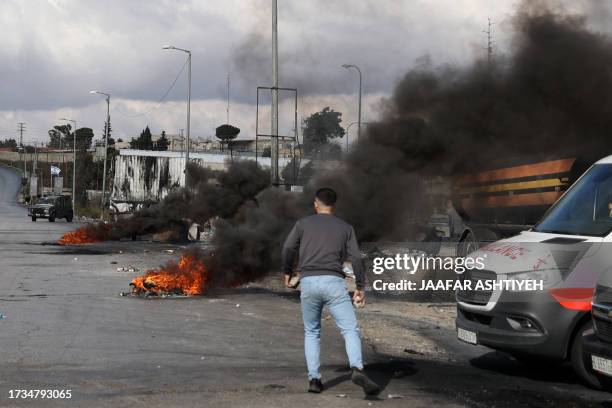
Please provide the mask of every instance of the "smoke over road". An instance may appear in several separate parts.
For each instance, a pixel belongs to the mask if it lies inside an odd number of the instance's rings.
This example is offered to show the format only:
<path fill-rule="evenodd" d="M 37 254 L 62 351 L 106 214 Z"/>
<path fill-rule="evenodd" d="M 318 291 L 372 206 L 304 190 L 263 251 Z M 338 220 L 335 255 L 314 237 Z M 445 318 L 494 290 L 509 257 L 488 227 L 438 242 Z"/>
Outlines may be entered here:
<path fill-rule="evenodd" d="M 354 225 L 360 240 L 412 238 L 414 219 L 428 212 L 427 203 L 423 202 L 423 175 L 450 176 L 459 172 L 487 169 L 497 161 L 536 155 L 542 159 L 579 155 L 591 161 L 612 151 L 612 43 L 609 37 L 589 30 L 586 25 L 587 16 L 571 15 L 550 9 L 539 2 L 523 2 L 513 19 L 514 39 L 511 55 L 497 57 L 489 67 L 485 59 L 477 61 L 467 68 L 434 67 L 427 63 L 421 64 L 406 74 L 386 104 L 386 112 L 380 121 L 369 126 L 366 136 L 357 144 L 343 167 L 336 172 L 317 175 L 302 199 L 301 210 L 308 207 L 314 187 L 332 186 L 339 192 L 338 215 Z M 255 236 L 266 236 L 271 251 L 261 251 L 273 255 L 280 247 L 283 233 L 271 242 L 269 232 L 285 232 L 301 213 L 292 206 L 280 205 L 279 198 L 272 200 L 276 206 L 268 208 L 269 202 L 264 202 L 234 227 L 218 237 L 217 246 L 221 247 L 246 228 Z M 258 220 L 266 217 L 280 225 L 274 227 L 266 222 L 266 231 L 257 228 Z M 276 255 L 261 271 L 278 265 Z"/>
<path fill-rule="evenodd" d="M 445 176 L 488 168 L 497 161 L 536 155 L 541 159 L 580 155 L 593 160 L 612 151 L 612 42 L 607 36 L 588 30 L 585 16 L 571 15 L 548 9 L 538 2 L 525 2 L 517 11 L 513 21 L 514 35 L 513 48 L 509 55 L 497 57 L 490 66 L 484 61 L 476 61 L 466 68 L 436 67 L 426 62 L 417 66 L 405 75 L 385 104 L 385 113 L 380 121 L 371 125 L 339 170 L 317 173 L 302 195 L 295 195 L 276 188 L 267 188 L 267 173 L 248 162 L 233 164 L 225 175 L 219 176 L 219 187 L 209 184 L 210 174 L 206 171 L 193 168 L 195 183 L 193 192 L 182 190 L 169 196 L 156 207 L 136 215 L 130 224 L 132 233 L 156 229 L 187 217 L 200 222 L 213 216 L 221 216 L 214 240 L 215 251 L 207 262 L 213 273 L 211 282 L 221 285 L 252 280 L 278 268 L 282 240 L 296 219 L 310 212 L 313 189 L 326 185 L 339 191 L 338 215 L 354 226 L 360 240 L 393 239 L 414 239 L 414 218 L 421 217 L 430 210 L 423 200 L 423 176 Z"/>

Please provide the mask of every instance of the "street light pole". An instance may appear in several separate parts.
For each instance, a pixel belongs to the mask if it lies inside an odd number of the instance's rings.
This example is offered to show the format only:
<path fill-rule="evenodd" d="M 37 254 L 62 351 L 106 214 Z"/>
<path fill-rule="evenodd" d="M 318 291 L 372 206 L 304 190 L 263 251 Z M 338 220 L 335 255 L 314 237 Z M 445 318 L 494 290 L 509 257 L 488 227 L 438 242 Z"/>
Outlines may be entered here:
<path fill-rule="evenodd" d="M 353 68 L 358 72 L 359 76 L 359 90 L 358 113 L 358 140 L 360 139 L 361 133 L 361 128 L 362 120 L 361 122 L 362 102 L 362 75 L 361 71 L 358 66 L 351 64 L 343 64 L 342 67 L 346 68 L 344 69 L 349 69 Z"/>
<path fill-rule="evenodd" d="M 72 192 L 72 207 L 74 212 L 76 208 L 75 205 L 76 183 L 76 139 L 77 123 L 75 120 L 64 118 L 59 119 L 61 120 L 71 122 L 74 124 L 73 137 L 73 169 Z"/>
<path fill-rule="evenodd" d="M 346 131 L 346 149 L 348 153 L 349 145 L 349 138 L 348 140 L 349 135 L 349 131 L 352 126 L 360 123 L 357 121 L 353 122 L 352 122 L 347 126 Z M 368 125 L 371 123 L 367 122 L 363 122 L 362 125 Z"/>
<path fill-rule="evenodd" d="M 271 95 L 272 99 L 271 114 L 271 137 L 270 141 L 271 153 L 271 182 L 274 186 L 279 184 L 279 168 L 278 156 L 279 152 L 278 133 L 278 35 L 277 4 L 277 0 L 272 0 L 272 86 Z"/>
<path fill-rule="evenodd" d="M 105 150 L 104 153 L 103 176 L 102 192 L 101 207 L 102 207 L 101 218 L 103 217 L 104 210 L 105 204 L 106 182 L 107 161 L 108 145 L 109 132 L 110 122 L 110 94 L 102 92 L 96 90 L 92 90 L 89 94 L 98 94 L 102 95 L 106 97 L 107 107 L 107 115 L 105 131 L 105 141 L 104 146 Z"/>
<path fill-rule="evenodd" d="M 352 126 L 358 123 L 359 122 L 352 122 L 347 126 L 346 133 L 346 149 L 347 153 L 349 149 L 349 131 L 351 127 Z"/>
<path fill-rule="evenodd" d="M 187 109 L 187 115 L 186 138 L 186 142 L 185 155 L 186 157 L 184 173 L 185 173 L 185 186 L 187 186 L 187 166 L 189 161 L 190 145 L 190 114 L 191 92 L 191 77 L 192 69 L 191 64 L 192 58 L 192 54 L 190 50 L 183 49 L 176 47 L 172 45 L 167 45 L 161 48 L 164 49 L 168 49 L 180 51 L 184 52 L 188 54 L 188 86 Z"/>

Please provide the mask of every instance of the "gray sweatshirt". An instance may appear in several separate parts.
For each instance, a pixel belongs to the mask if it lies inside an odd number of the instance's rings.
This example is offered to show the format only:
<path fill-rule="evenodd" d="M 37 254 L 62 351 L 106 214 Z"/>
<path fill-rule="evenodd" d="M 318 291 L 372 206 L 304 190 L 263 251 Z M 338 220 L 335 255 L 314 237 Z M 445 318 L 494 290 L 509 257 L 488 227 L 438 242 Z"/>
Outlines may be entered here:
<path fill-rule="evenodd" d="M 284 274 L 293 274 L 296 254 L 299 261 L 297 268 L 302 277 L 322 275 L 334 275 L 344 278 L 343 270 L 343 262 L 348 261 L 352 263 L 357 288 L 362 290 L 364 283 L 364 277 L 362 259 L 353 227 L 342 220 L 330 214 L 315 214 L 298 220 L 286 239 L 283 246 L 282 257 Z"/>

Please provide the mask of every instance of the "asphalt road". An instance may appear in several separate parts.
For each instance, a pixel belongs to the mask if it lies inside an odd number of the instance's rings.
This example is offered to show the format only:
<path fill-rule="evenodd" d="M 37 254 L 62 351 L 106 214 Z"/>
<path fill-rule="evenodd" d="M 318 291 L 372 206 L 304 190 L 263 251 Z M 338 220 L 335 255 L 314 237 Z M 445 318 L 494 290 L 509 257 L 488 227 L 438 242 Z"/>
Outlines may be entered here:
<path fill-rule="evenodd" d="M 65 232 L 78 226 L 62 221 L 50 223 L 43 219 L 33 224 L 27 217 L 25 209 L 11 202 L 19 180 L 0 167 L 0 314 L 5 316 L 0 322 L 0 407 L 21 406 L 94 407 L 226 407 L 346 407 L 519 406 L 566 407 L 611 406 L 609 394 L 589 390 L 581 386 L 568 368 L 529 369 L 502 355 L 457 342 L 452 331 L 430 330 L 437 344 L 453 353 L 452 361 L 383 355 L 370 345 L 365 346 L 369 372 L 385 388 L 378 398 L 367 399 L 349 382 L 342 341 L 330 321 L 325 321 L 322 360 L 327 390 L 321 395 L 307 394 L 302 345 L 302 330 L 297 293 L 248 288 L 236 289 L 204 297 L 148 300 L 118 296 L 138 273 L 118 272 L 116 267 L 130 265 L 144 269 L 174 258 L 180 247 L 148 242 L 118 242 L 75 247 L 62 247 L 51 244 Z M 71 400 L 10 399 L 10 390 L 71 390 Z M 407 315 L 405 321 L 389 320 L 389 324 L 406 325 L 406 330 L 415 330 L 414 322 Z M 436 322 L 418 322 L 424 333 Z M 360 319 L 380 318 L 364 313 Z"/>

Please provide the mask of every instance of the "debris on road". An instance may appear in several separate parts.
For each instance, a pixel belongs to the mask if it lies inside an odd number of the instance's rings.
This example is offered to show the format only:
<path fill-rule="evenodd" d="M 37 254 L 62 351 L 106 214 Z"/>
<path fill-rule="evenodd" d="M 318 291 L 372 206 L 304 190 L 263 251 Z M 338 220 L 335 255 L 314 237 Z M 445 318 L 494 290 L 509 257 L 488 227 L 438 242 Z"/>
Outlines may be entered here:
<path fill-rule="evenodd" d="M 117 272 L 138 272 L 140 271 L 139 268 L 138 268 L 134 266 L 130 265 L 126 267 L 125 266 L 119 267 L 117 268 Z"/>
<path fill-rule="evenodd" d="M 278 384 L 269 384 L 264 387 L 267 390 L 282 390 L 286 388 L 284 385 Z"/>

